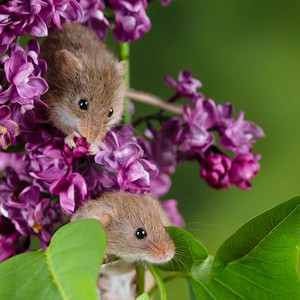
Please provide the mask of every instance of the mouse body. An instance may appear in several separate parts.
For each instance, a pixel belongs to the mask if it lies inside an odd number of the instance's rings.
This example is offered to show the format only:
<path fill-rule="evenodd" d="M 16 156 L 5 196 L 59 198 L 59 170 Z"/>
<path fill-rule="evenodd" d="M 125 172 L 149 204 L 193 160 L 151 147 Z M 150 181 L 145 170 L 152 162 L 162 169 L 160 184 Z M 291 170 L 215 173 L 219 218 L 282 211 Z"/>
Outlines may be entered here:
<path fill-rule="evenodd" d="M 123 104 L 126 90 L 125 75 L 126 63 L 123 61 L 119 62 L 94 33 L 84 26 L 77 23 L 67 23 L 63 24 L 63 32 L 57 29 L 48 36 L 41 46 L 41 50 L 40 57 L 46 60 L 47 64 L 47 69 L 45 78 L 49 85 L 49 91 L 41 98 L 48 106 L 48 117 L 51 122 L 63 132 L 67 135 L 66 142 L 70 147 L 75 147 L 74 137 L 85 137 L 87 142 L 91 144 L 91 151 L 93 152 L 97 144 L 105 135 L 107 131 L 121 120 L 123 111 Z"/>
<path fill-rule="evenodd" d="M 164 263 L 172 259 L 175 253 L 175 246 L 173 241 L 166 230 L 166 226 L 171 225 L 169 220 L 159 203 L 150 193 L 143 196 L 120 192 L 102 192 L 98 198 L 84 203 L 74 214 L 71 219 L 71 222 L 75 220 L 92 218 L 98 220 L 105 229 L 107 238 L 107 244 L 106 253 L 109 255 L 114 255 L 121 258 L 127 262 L 135 262 L 139 261 L 157 264 Z"/>

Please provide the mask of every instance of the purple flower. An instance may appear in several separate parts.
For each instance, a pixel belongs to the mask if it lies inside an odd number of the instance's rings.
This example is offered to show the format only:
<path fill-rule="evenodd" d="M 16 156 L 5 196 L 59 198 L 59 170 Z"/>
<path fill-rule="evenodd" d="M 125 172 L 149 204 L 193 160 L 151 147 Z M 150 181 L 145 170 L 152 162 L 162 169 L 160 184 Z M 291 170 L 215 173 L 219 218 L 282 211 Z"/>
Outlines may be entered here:
<path fill-rule="evenodd" d="M 184 112 L 183 117 L 186 121 L 189 126 L 190 127 L 197 126 L 201 126 L 205 128 L 206 129 L 210 129 L 212 128 L 218 123 L 219 117 L 218 111 L 214 101 L 211 99 L 203 100 L 199 98 L 195 101 L 194 105 L 194 109 L 192 111 L 189 105 L 185 105 L 184 108 Z"/>
<path fill-rule="evenodd" d="M 85 155 L 88 156 L 89 154 L 89 152 L 88 152 L 90 144 L 88 143 L 87 143 L 86 139 L 82 137 L 80 138 L 75 137 L 74 140 L 76 144 L 76 146 L 74 149 L 70 149 L 68 145 L 66 143 L 64 146 L 64 150 L 66 154 L 70 156 L 75 158 L 79 158 Z"/>
<path fill-rule="evenodd" d="M 140 38 L 151 29 L 151 24 L 150 20 L 146 14 L 147 2 L 146 0 L 127 0 L 129 1 L 121 0 L 109 0 L 109 4 L 114 8 L 115 16 L 115 21 L 116 25 L 113 31 L 113 35 L 116 40 L 120 43 L 128 42 L 133 41 Z"/>
<path fill-rule="evenodd" d="M 169 200 L 168 200 L 161 202 L 160 201 L 161 205 L 162 206 L 170 220 L 173 225 L 179 227 L 183 228 L 185 225 L 185 223 L 182 217 L 178 211 L 177 205 L 177 201 L 173 199 Z"/>
<path fill-rule="evenodd" d="M 12 114 L 12 113 L 9 107 L 5 105 L 1 105 L 3 106 L 0 106 L 0 147 L 4 149 L 7 149 L 10 145 L 15 143 L 15 138 L 19 133 L 19 128 L 16 122 L 15 122 L 10 119 Z"/>
<path fill-rule="evenodd" d="M 161 4 L 164 6 L 166 6 L 173 0 L 161 0 Z"/>
<path fill-rule="evenodd" d="M 24 174 L 28 163 L 25 159 L 25 154 L 23 153 L 10 153 L 0 152 L 0 172 L 4 172 L 2 171 L 9 167 L 13 169 L 14 171 L 15 172 L 19 174 Z"/>
<path fill-rule="evenodd" d="M 217 154 L 207 156 L 202 162 L 201 167 L 200 174 L 201 178 L 205 179 L 208 185 L 216 189 L 220 189 L 225 188 L 229 189 L 230 187 L 229 173 L 231 168 L 232 163 L 230 158 L 222 154 L 216 153 Z"/>
<path fill-rule="evenodd" d="M 100 150 L 95 156 L 95 162 L 102 165 L 106 166 L 108 170 L 115 171 L 120 170 L 124 165 L 129 163 L 143 156 L 144 153 L 142 149 L 136 142 L 136 140 L 133 136 L 132 126 L 126 126 L 120 131 L 109 131 L 106 135 L 105 139 L 100 143 Z"/>
<path fill-rule="evenodd" d="M 30 175 L 37 180 L 36 184 L 42 188 L 42 190 L 47 192 L 49 188 L 49 185 L 65 176 L 68 176 L 71 171 L 71 167 L 72 157 L 67 156 L 63 150 L 64 144 L 64 137 L 55 137 L 51 136 L 44 141 L 45 142 L 35 144 L 31 143 L 27 143 L 25 148 L 27 153 L 27 157 L 26 158 L 29 162 L 28 168 L 27 170 Z"/>
<path fill-rule="evenodd" d="M 236 185 L 240 188 L 246 190 L 250 189 L 251 185 L 249 181 L 253 179 L 256 173 L 260 172 L 260 166 L 258 162 L 258 160 L 262 157 L 259 155 L 255 155 L 255 156 L 251 153 L 248 153 L 244 154 L 237 154 L 232 163 L 232 165 L 230 173 L 230 181 L 231 183 Z"/>
<path fill-rule="evenodd" d="M 264 137 L 264 133 L 262 129 L 258 126 L 257 126 L 252 122 L 248 121 L 244 121 L 244 112 L 241 111 L 238 115 L 238 119 L 236 121 L 233 119 L 230 120 L 227 125 L 227 128 L 222 131 L 221 134 L 220 144 L 225 150 L 234 152 L 243 153 L 247 153 L 252 151 L 252 144 L 255 143 L 255 139 Z"/>
<path fill-rule="evenodd" d="M 43 1 L 47 3 L 47 7 L 43 8 L 40 13 L 41 17 L 47 20 L 48 25 L 50 22 L 49 20 L 53 20 L 54 24 L 62 31 L 61 18 L 74 22 L 81 22 L 83 18 L 83 11 L 81 5 L 75 0 L 45 0 Z"/>
<path fill-rule="evenodd" d="M 30 234 L 34 234 L 38 235 L 43 245 L 47 245 L 51 238 L 55 224 L 55 222 L 60 221 L 60 216 L 58 212 L 58 205 L 53 203 L 49 206 L 49 199 L 47 198 L 40 200 L 40 189 L 36 186 L 29 186 L 24 188 L 17 198 L 15 197 L 11 197 L 1 204 L 1 212 L 12 221 L 16 229 L 21 235 L 26 236 Z"/>
<path fill-rule="evenodd" d="M 179 143 L 179 150 L 183 152 L 198 153 L 202 154 L 203 153 L 215 142 L 214 135 L 206 130 L 204 126 L 194 125 L 196 126 L 188 127 L 182 127 L 179 131 L 176 137 L 176 142 Z"/>
<path fill-rule="evenodd" d="M 89 194 L 88 196 L 87 185 L 83 177 L 78 173 L 73 173 L 68 176 L 62 178 L 55 182 L 51 185 L 50 190 L 51 194 L 59 194 L 60 203 L 63 213 L 70 216 L 84 201 L 88 200 Z"/>
<path fill-rule="evenodd" d="M 30 34 L 36 37 L 42 37 L 47 35 L 48 33 L 46 22 L 44 20 L 43 16 L 40 16 L 41 7 L 46 7 L 47 4 L 43 1 L 34 0 L 23 0 L 22 2 L 18 1 L 10 1 L 5 4 L 0 6 L 0 54 L 3 54 L 7 49 L 9 44 L 14 40 L 16 36 L 25 36 L 26 31 Z"/>
<path fill-rule="evenodd" d="M 158 170 L 155 164 L 145 159 L 140 158 L 134 161 L 130 161 L 123 167 L 122 167 L 117 176 L 117 179 L 120 186 L 125 192 L 129 192 L 135 194 L 144 194 L 150 191 L 150 180 L 158 175 Z"/>
<path fill-rule="evenodd" d="M 80 159 L 74 159 L 73 161 L 72 168 L 74 173 L 78 173 L 82 175 L 87 184 L 88 192 L 90 194 L 91 198 L 95 198 L 102 191 L 103 187 L 107 183 L 106 176 L 103 174 L 104 170 L 101 166 L 93 162 L 91 157 L 85 156 L 87 157 L 83 157 Z M 117 186 L 116 178 L 113 186 Z M 109 186 L 111 184 L 109 183 L 108 183 Z"/>
<path fill-rule="evenodd" d="M 218 117 L 218 126 L 222 132 L 229 124 L 232 120 L 232 117 L 234 109 L 233 104 L 229 102 L 223 104 L 217 105 Z"/>
<path fill-rule="evenodd" d="M 102 0 L 80 0 L 80 4 L 83 10 L 84 15 L 83 18 L 82 23 L 88 27 L 88 28 L 96 33 L 100 40 L 104 41 L 107 35 L 107 31 L 110 25 L 109 22 L 105 16 L 103 12 L 105 6 Z"/>
<path fill-rule="evenodd" d="M 203 99 L 202 95 L 197 92 L 197 89 L 202 87 L 202 83 L 198 80 L 194 78 L 193 79 L 193 74 L 188 70 L 183 70 L 179 73 L 178 78 L 178 83 L 170 76 L 168 76 L 168 75 L 164 77 L 165 84 L 175 89 L 178 95 L 178 98 L 183 97 L 187 97 L 193 104 L 198 97 L 199 97 Z"/>
<path fill-rule="evenodd" d="M 39 96 L 47 92 L 48 86 L 45 80 L 41 78 L 37 77 L 32 77 L 30 76 L 34 70 L 33 64 L 27 61 L 27 55 L 23 49 L 18 48 L 16 51 L 13 51 L 11 57 L 5 60 L 5 69 L 7 80 L 13 85 L 8 89 L 16 90 L 16 91 L 20 97 L 15 97 L 15 101 L 21 104 L 25 104 L 23 99 L 31 99 L 35 96 Z M 13 93 L 13 91 L 10 92 Z"/>
<path fill-rule="evenodd" d="M 20 253 L 24 251 L 29 247 L 28 242 L 27 244 L 25 239 L 22 244 L 20 240 L 21 234 L 17 232 L 14 226 L 11 222 L 10 220 L 3 216 L 0 211 L 0 262 L 1 262 L 8 258 L 12 256 Z"/>
<path fill-rule="evenodd" d="M 150 187 L 150 191 L 156 199 L 158 199 L 164 195 L 170 190 L 171 184 L 171 180 L 169 175 L 161 172 L 160 171 L 157 177 L 151 178 Z"/>

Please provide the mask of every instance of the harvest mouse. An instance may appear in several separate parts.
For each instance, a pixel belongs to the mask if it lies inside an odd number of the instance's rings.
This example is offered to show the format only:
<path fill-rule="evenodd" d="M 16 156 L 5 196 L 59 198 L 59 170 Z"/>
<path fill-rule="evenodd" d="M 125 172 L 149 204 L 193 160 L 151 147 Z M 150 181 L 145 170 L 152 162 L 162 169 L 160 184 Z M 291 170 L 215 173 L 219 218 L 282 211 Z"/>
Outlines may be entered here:
<path fill-rule="evenodd" d="M 85 27 L 77 23 L 64 23 L 62 32 L 57 29 L 46 38 L 41 47 L 40 57 L 47 61 L 47 70 L 45 78 L 49 85 L 49 90 L 41 99 L 49 106 L 49 110 L 48 114 L 49 120 L 67 135 L 65 141 L 71 148 L 75 146 L 74 137 L 84 136 L 91 145 L 90 152 L 94 154 L 97 152 L 97 144 L 105 135 L 107 130 L 118 123 L 121 119 L 123 111 L 123 104 L 126 86 L 124 77 L 126 65 L 124 61 L 119 62 L 94 33 Z"/>
<path fill-rule="evenodd" d="M 86 202 L 75 212 L 70 221 L 77 221 L 75 220 L 92 218 L 98 220 L 105 229 L 107 238 L 107 244 L 106 253 L 122 258 L 125 262 L 131 262 L 142 261 L 157 264 L 164 263 L 172 259 L 175 253 L 175 248 L 174 243 L 167 232 L 165 226 L 171 225 L 168 218 L 157 200 L 150 194 L 143 196 L 120 192 L 103 192 L 97 199 Z"/>

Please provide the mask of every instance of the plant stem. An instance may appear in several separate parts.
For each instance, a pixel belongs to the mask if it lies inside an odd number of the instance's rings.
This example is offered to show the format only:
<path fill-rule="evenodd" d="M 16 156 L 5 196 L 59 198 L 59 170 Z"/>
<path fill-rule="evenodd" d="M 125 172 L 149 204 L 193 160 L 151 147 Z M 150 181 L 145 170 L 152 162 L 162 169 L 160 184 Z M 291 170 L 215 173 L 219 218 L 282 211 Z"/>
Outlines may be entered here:
<path fill-rule="evenodd" d="M 164 282 L 159 272 L 155 266 L 151 265 L 149 265 L 148 268 L 155 280 L 156 284 L 157 287 L 160 293 L 160 299 L 163 300 L 167 300 L 166 290 L 165 287 Z M 150 297 L 150 294 L 149 295 Z"/>
<path fill-rule="evenodd" d="M 167 102 L 162 99 L 157 97 L 157 96 L 147 93 L 130 89 L 129 88 L 126 92 L 126 96 L 131 99 L 140 102 L 154 106 L 158 107 L 162 109 L 173 113 L 176 114 L 182 115 L 183 113 L 183 107 L 180 105 Z"/>
<path fill-rule="evenodd" d="M 170 275 L 164 278 L 163 281 L 165 283 L 166 283 L 175 279 L 182 278 L 186 278 L 192 275 L 188 273 L 176 273 L 171 275 Z M 155 286 L 154 286 L 150 289 L 148 293 L 149 297 L 150 297 L 154 294 L 158 287 L 156 284 Z"/>
<path fill-rule="evenodd" d="M 140 265 L 136 265 L 136 282 L 137 286 L 136 289 L 137 297 L 144 293 L 145 283 L 145 269 L 144 267 Z"/>
<path fill-rule="evenodd" d="M 130 87 L 130 48 L 129 43 L 120 43 L 122 44 L 118 44 L 118 48 L 119 56 L 120 59 L 126 62 L 126 77 L 125 77 L 127 89 L 128 88 Z M 129 124 L 130 122 L 129 102 L 129 99 L 126 98 L 124 101 L 124 115 L 123 120 L 125 124 Z"/>

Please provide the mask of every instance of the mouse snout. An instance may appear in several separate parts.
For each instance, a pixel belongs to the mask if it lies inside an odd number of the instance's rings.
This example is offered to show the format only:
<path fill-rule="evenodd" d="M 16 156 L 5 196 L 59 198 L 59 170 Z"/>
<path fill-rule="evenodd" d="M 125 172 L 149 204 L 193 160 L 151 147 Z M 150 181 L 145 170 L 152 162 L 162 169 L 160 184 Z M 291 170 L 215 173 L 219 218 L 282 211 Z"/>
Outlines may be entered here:
<path fill-rule="evenodd" d="M 89 123 L 91 124 L 80 124 L 79 129 L 80 134 L 86 138 L 87 142 L 91 144 L 94 143 L 99 142 L 103 139 L 106 134 L 106 130 L 105 126 L 98 126 L 94 123 Z"/>
<path fill-rule="evenodd" d="M 162 249 L 161 256 L 164 261 L 168 261 L 172 259 L 173 258 L 175 253 L 175 249 L 173 248 L 164 248 L 166 249 Z"/>
<path fill-rule="evenodd" d="M 175 247 L 173 242 L 171 239 L 167 241 L 169 242 L 164 243 L 160 243 L 156 245 L 155 250 L 157 251 L 153 252 L 152 262 L 160 264 L 160 263 L 164 263 L 167 262 L 173 258 L 175 254 Z"/>

